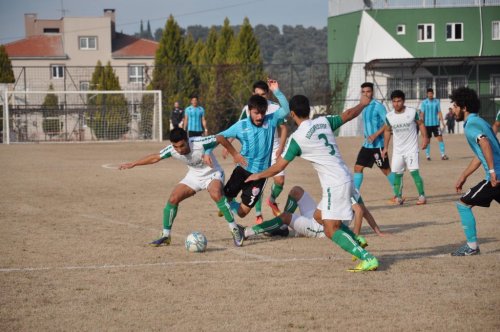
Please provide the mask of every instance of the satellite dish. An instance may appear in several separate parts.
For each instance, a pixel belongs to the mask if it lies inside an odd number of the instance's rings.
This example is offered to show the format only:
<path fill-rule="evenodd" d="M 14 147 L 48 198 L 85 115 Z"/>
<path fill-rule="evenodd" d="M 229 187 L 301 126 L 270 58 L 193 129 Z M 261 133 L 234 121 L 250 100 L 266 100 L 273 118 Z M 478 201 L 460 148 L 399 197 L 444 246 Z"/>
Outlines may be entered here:
<path fill-rule="evenodd" d="M 371 0 L 363 0 L 365 7 L 368 7 L 370 10 L 373 9 L 373 4 Z"/>

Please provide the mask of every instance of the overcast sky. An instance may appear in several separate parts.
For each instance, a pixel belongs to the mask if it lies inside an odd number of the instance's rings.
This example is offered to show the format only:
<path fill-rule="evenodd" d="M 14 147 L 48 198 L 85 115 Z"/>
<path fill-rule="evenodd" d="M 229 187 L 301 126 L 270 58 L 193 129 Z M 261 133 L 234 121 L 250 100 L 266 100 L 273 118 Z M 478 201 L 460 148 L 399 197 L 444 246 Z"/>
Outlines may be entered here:
<path fill-rule="evenodd" d="M 299 25 L 321 28 L 327 26 L 328 6 L 328 0 L 180 0 L 36 0 L 0 0 L 0 45 L 24 38 L 25 34 L 24 23 L 24 13 L 36 13 L 39 19 L 57 19 L 62 17 L 62 7 L 66 11 L 64 16 L 103 16 L 103 8 L 112 8 L 116 10 L 117 31 L 132 34 L 140 30 L 140 21 L 144 20 L 144 29 L 149 19 L 153 33 L 158 28 L 163 27 L 169 15 L 173 15 L 181 27 L 199 24 L 205 26 L 222 25 L 225 17 L 228 17 L 232 25 L 241 24 L 245 16 L 249 18 L 252 25 L 263 24 L 268 25 L 273 24 L 281 28 L 284 25 Z"/>

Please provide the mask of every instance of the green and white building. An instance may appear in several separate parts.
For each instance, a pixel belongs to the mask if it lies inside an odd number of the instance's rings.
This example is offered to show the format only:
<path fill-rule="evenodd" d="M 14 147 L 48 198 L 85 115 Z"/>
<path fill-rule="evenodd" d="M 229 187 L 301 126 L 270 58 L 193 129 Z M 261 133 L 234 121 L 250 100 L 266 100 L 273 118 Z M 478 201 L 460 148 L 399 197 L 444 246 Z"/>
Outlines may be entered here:
<path fill-rule="evenodd" d="M 466 85 L 478 91 L 482 100 L 482 112 L 484 117 L 491 121 L 500 104 L 500 0 L 373 0 L 329 0 L 328 39 L 328 60 L 330 64 L 330 76 L 336 92 L 334 96 L 334 106 L 347 108 L 355 104 L 359 97 L 360 85 L 367 80 L 375 83 L 375 98 L 383 100 L 389 110 L 388 95 L 395 89 L 402 89 L 407 97 L 407 105 L 416 106 L 425 98 L 427 87 L 434 88 L 436 97 L 441 99 L 441 108 L 445 114 L 449 106 L 449 95 L 455 87 Z M 362 135 L 361 118 L 343 127 L 341 135 Z"/>

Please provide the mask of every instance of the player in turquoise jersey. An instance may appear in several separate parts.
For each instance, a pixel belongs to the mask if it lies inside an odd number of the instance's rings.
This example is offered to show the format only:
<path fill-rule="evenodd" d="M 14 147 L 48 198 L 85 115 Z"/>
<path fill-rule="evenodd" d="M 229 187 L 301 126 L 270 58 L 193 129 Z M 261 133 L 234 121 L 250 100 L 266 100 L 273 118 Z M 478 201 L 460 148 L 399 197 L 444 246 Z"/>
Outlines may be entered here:
<path fill-rule="evenodd" d="M 191 137 L 202 136 L 203 134 L 207 135 L 208 131 L 205 116 L 205 111 L 203 107 L 198 104 L 198 100 L 197 96 L 191 96 L 191 105 L 185 109 L 184 114 L 183 128 L 188 131 L 188 136 Z"/>
<path fill-rule="evenodd" d="M 278 82 L 274 80 L 268 80 L 269 87 L 278 100 L 281 107 L 272 114 L 266 114 L 268 106 L 268 101 L 264 97 L 257 95 L 251 96 L 248 103 L 249 117 L 239 121 L 226 130 L 217 135 L 217 141 L 226 148 L 238 165 L 234 170 L 229 180 L 224 187 L 224 192 L 227 198 L 232 200 L 241 192 L 241 205 L 233 201 L 232 208 L 237 211 L 240 218 L 246 216 L 255 205 L 260 197 L 266 181 L 265 179 L 248 183 L 244 183 L 249 175 L 263 170 L 270 166 L 272 157 L 272 151 L 274 138 L 277 127 L 289 113 L 288 101 L 279 88 Z M 238 153 L 227 139 L 235 138 L 241 142 L 241 151 Z"/>
<path fill-rule="evenodd" d="M 443 128 L 445 127 L 444 121 L 440 107 L 440 103 L 439 99 L 434 99 L 434 90 L 431 88 L 427 88 L 427 98 L 421 103 L 420 108 L 421 113 L 423 122 L 426 129 L 426 134 L 429 139 L 429 143 L 426 149 L 426 158 L 429 162 L 431 160 L 430 153 L 430 141 L 433 134 L 438 141 L 440 151 L 442 160 L 447 160 L 449 159 L 445 152 L 445 147 L 442 135 L 442 131 L 440 125 L 441 123 Z"/>
<path fill-rule="evenodd" d="M 495 134 L 495 136 L 498 132 L 500 128 L 500 109 L 497 113 L 496 117 L 495 122 L 494 122 L 492 127 Z"/>
<path fill-rule="evenodd" d="M 384 128 L 386 116 L 386 109 L 382 104 L 373 98 L 373 83 L 366 82 L 361 85 L 361 93 L 366 96 L 371 100 L 370 104 L 364 108 L 362 115 L 364 130 L 364 142 L 358 154 L 354 169 L 354 184 L 356 189 L 360 190 L 363 179 L 363 169 L 366 167 L 372 168 L 375 163 L 377 166 L 387 178 L 391 187 L 394 185 L 394 173 L 391 172 L 389 158 L 382 155 L 382 151 L 384 148 Z"/>
<path fill-rule="evenodd" d="M 456 184 L 456 191 L 461 193 L 463 185 L 469 176 L 482 166 L 485 172 L 485 179 L 480 182 L 465 193 L 456 204 L 460 217 L 463 230 L 465 234 L 467 243 L 451 254 L 453 256 L 467 256 L 480 254 L 480 250 L 477 242 L 476 221 L 471 209 L 473 206 L 489 207 L 492 201 L 495 200 L 500 204 L 500 183 L 497 176 L 500 172 L 500 144 L 489 124 L 478 115 L 480 108 L 480 101 L 475 91 L 466 87 L 462 87 L 453 91 L 450 97 L 452 102 L 452 107 L 458 121 L 464 121 L 464 131 L 467 141 L 475 156 L 467 167 L 460 176 Z M 497 215 L 498 220 L 498 213 L 493 212 L 493 215 Z"/>
<path fill-rule="evenodd" d="M 352 176 L 339 151 L 335 138 L 334 131 L 342 125 L 359 115 L 363 109 L 370 101 L 367 96 L 362 95 L 359 104 L 339 115 L 320 117 L 310 120 L 310 106 L 308 98 L 299 94 L 290 99 L 291 117 L 298 126 L 297 130 L 290 136 L 285 151 L 280 159 L 272 166 L 266 170 L 248 177 L 247 181 L 257 181 L 274 175 L 284 169 L 295 157 L 299 156 L 311 162 L 318 174 L 322 190 L 322 199 L 312 217 L 321 225 L 327 238 L 352 255 L 361 260 L 357 266 L 349 271 L 355 272 L 376 270 L 379 265 L 378 260 L 361 246 L 360 236 L 353 233 L 348 227 L 343 224 L 341 220 L 351 220 L 353 216 L 352 201 L 357 199 L 359 195 L 353 184 Z M 283 222 L 280 216 L 251 228 L 274 229 L 281 226 Z"/>
<path fill-rule="evenodd" d="M 171 144 L 157 153 L 149 155 L 134 162 L 127 163 L 120 165 L 119 170 L 134 168 L 136 166 L 148 165 L 156 163 L 164 159 L 173 158 L 185 163 L 188 167 L 189 171 L 176 187 L 172 191 L 168 201 L 163 211 L 163 231 L 161 237 L 149 244 L 156 247 L 160 246 L 169 245 L 171 241 L 171 230 L 177 211 L 179 204 L 184 200 L 196 194 L 196 192 L 203 190 L 207 190 L 221 212 L 222 211 L 232 233 L 234 242 L 236 246 L 242 246 L 244 238 L 243 233 L 243 228 L 235 223 L 229 204 L 222 192 L 224 180 L 224 173 L 211 151 L 217 144 L 215 136 L 188 138 L 187 134 L 182 128 L 175 128 L 170 133 L 170 138 Z"/>

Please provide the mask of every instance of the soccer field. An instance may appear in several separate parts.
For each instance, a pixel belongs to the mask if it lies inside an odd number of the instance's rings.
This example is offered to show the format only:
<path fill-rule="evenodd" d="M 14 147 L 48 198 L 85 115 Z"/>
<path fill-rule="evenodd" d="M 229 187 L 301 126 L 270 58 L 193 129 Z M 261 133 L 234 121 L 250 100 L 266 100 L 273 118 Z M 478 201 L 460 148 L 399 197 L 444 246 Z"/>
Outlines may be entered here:
<path fill-rule="evenodd" d="M 217 216 L 217 208 L 206 191 L 181 203 L 174 227 L 171 247 L 151 248 L 147 244 L 161 233 L 163 208 L 173 187 L 185 174 L 186 166 L 170 158 L 155 165 L 119 171 L 111 167 L 159 151 L 166 143 L 0 145 L 1 182 L 0 215 L 0 331 L 23 330 L 145 331 L 156 330 L 183 331 L 223 331 L 394 330 L 500 330 L 500 205 L 494 202 L 489 209 L 474 207 L 482 255 L 471 257 L 452 257 L 448 254 L 465 242 L 454 201 L 459 197 L 454 189 L 456 179 L 472 158 L 472 153 L 463 135 L 445 135 L 444 139 L 450 160 L 441 162 L 435 137 L 431 142 L 432 162 L 420 155 L 420 170 L 429 204 L 416 207 L 417 193 L 409 172 L 404 176 L 406 203 L 402 206 L 388 206 L 391 191 L 388 182 L 378 169 L 365 169 L 362 193 L 365 202 L 383 231 L 390 233 L 388 237 L 378 237 L 364 224 L 362 231 L 369 243 L 368 250 L 378 257 L 381 266 L 376 272 L 350 273 L 345 270 L 355 265 L 348 254 L 328 240 L 300 238 L 260 238 L 246 241 L 244 247 L 236 248 L 224 219 Z M 287 168 L 285 188 L 278 200 L 283 206 L 288 190 L 294 185 L 302 185 L 317 201 L 321 193 L 316 173 L 308 162 L 298 159 Z M 188 253 L 184 247 L 184 239 L 191 231 L 202 231 L 208 238 L 208 250 L 202 254 Z M 352 169 L 362 139 L 340 137 L 338 143 L 346 163 Z M 483 179 L 484 172 L 481 168 L 464 185 L 465 190 Z M 216 153 L 229 178 L 234 164 L 220 157 L 221 148 Z M 255 219 L 252 211 L 240 224 L 251 225 Z M 264 218 L 271 218 L 271 210 L 264 206 Z"/>

